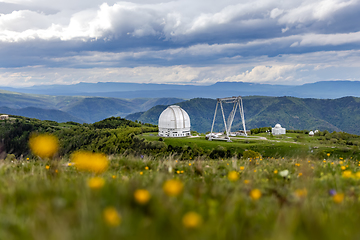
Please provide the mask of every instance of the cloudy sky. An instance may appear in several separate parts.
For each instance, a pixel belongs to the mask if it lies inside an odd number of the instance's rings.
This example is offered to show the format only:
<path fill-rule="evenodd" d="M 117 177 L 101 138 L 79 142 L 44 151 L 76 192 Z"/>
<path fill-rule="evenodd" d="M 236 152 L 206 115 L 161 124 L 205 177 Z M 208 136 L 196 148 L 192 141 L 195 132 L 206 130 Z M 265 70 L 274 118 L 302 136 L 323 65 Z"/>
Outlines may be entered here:
<path fill-rule="evenodd" d="M 0 86 L 13 86 L 18 87 L 42 84 L 71 84 L 81 82 L 130 82 L 145 83 L 210 84 L 220 81 L 238 81 L 277 84 L 297 85 L 305 83 L 328 80 L 360 80 L 360 0 L 313 0 L 309 1 L 287 0 L 181 0 L 177 1 L 155 0 L 106 1 L 98 0 L 0 0 Z"/>

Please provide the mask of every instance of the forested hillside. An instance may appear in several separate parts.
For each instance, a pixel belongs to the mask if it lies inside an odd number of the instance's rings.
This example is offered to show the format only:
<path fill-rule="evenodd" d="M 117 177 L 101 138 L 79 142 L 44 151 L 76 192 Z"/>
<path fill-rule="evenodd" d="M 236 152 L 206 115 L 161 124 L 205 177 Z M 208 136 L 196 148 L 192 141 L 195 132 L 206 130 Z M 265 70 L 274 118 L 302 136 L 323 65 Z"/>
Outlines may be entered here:
<path fill-rule="evenodd" d="M 288 129 L 314 129 L 333 131 L 342 131 L 354 134 L 360 134 L 359 121 L 360 123 L 360 98 L 351 97 L 347 97 L 336 99 L 305 99 L 290 97 L 244 97 L 243 102 L 247 129 L 272 126 L 279 122 L 284 127 Z M 192 130 L 200 132 L 205 132 L 210 131 L 216 104 L 216 100 L 197 98 L 177 104 L 187 111 L 190 117 Z M 156 106 L 145 112 L 128 115 L 127 119 L 156 124 L 160 113 L 168 106 Z M 215 127 L 215 131 L 223 131 L 224 129 L 220 110 L 218 110 Z M 238 112 L 235 116 L 233 131 L 240 128 L 240 116 Z M 224 109 L 226 117 L 231 112 L 232 104 L 225 104 Z"/>
<path fill-rule="evenodd" d="M 60 141 L 60 150 L 59 155 L 63 156 L 80 149 L 110 154 L 130 152 L 147 153 L 147 149 L 153 153 L 159 152 L 161 148 L 164 147 L 162 141 L 154 144 L 139 140 L 135 135 L 141 134 L 147 132 L 152 132 L 157 131 L 157 127 L 150 124 L 142 124 L 134 122 L 118 117 L 109 118 L 93 124 L 81 124 L 73 122 L 59 123 L 52 121 L 43 121 L 36 119 L 17 116 L 11 116 L 10 120 L 0 121 L 0 153 L 11 153 L 18 157 L 22 155 L 25 156 L 30 153 L 28 142 L 31 134 L 46 133 L 55 135 Z"/>

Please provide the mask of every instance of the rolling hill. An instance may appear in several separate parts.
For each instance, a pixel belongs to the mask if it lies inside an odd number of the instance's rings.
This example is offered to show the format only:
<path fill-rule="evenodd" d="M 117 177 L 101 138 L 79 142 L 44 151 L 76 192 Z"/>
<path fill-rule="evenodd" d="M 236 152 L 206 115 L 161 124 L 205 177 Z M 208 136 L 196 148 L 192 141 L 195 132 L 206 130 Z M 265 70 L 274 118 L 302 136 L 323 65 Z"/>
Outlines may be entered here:
<path fill-rule="evenodd" d="M 360 123 L 360 98 L 351 97 L 347 97 L 336 99 L 305 99 L 290 97 L 243 97 L 243 103 L 247 129 L 262 127 L 274 126 L 277 122 L 287 129 L 314 129 L 333 131 L 342 131 L 355 134 L 360 134 L 359 121 Z M 191 119 L 192 130 L 200 132 L 205 132 L 210 131 L 216 104 L 216 100 L 212 99 L 197 98 L 179 103 L 177 104 L 187 111 Z M 160 106 L 156 106 L 145 112 L 130 114 L 126 118 L 130 120 L 137 120 L 148 123 L 157 124 L 158 118 L 160 114 L 167 106 L 164 105 Z M 215 131 L 224 131 L 223 122 L 219 109 L 215 123 Z M 233 130 L 240 129 L 240 120 L 239 113 L 237 113 L 233 125 Z M 232 106 L 229 104 L 224 104 L 224 111 L 226 116 L 230 113 Z"/>
<path fill-rule="evenodd" d="M 60 122 L 67 121 L 71 121 L 93 123 L 112 116 L 119 116 L 123 117 L 131 113 L 147 110 L 154 106 L 158 105 L 171 104 L 183 101 L 183 99 L 175 98 L 143 98 L 127 99 L 113 98 L 95 97 L 73 96 L 57 96 L 29 94 L 0 90 L 0 107 L 7 107 L 2 109 L 2 113 L 19 115 L 27 117 L 33 117 L 45 120 L 52 120 Z M 49 115 L 49 110 L 56 110 L 53 115 Z M 27 109 L 31 106 L 31 110 Z"/>
<path fill-rule="evenodd" d="M 0 113 L 12 115 L 23 116 L 31 118 L 35 118 L 41 120 L 49 120 L 59 122 L 66 122 L 70 121 L 82 123 L 84 122 L 84 120 L 73 116 L 65 112 L 59 110 L 51 109 L 45 109 L 33 107 L 28 107 L 17 109 L 5 107 L 0 107 Z"/>

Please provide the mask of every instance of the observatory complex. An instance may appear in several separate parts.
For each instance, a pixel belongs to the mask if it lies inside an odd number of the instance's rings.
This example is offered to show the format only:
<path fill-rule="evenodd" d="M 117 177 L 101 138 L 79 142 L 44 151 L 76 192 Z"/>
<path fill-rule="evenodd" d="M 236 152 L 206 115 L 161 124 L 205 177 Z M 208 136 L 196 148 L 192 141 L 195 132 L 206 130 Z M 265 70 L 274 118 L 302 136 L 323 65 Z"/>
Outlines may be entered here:
<path fill-rule="evenodd" d="M 190 120 L 189 116 L 185 110 L 183 110 L 180 106 L 174 105 L 172 105 L 167 108 L 161 113 L 158 121 L 159 133 L 158 135 L 164 137 L 181 137 L 190 136 Z"/>

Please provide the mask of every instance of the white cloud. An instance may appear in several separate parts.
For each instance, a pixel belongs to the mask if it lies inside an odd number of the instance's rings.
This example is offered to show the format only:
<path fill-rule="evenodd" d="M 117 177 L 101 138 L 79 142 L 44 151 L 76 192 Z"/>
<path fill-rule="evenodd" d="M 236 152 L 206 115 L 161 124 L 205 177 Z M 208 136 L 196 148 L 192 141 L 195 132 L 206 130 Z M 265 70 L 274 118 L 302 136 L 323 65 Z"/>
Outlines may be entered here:
<path fill-rule="evenodd" d="M 342 0 L 323 0 L 321 1 L 304 1 L 300 6 L 289 9 L 286 12 L 279 20 L 279 23 L 284 24 L 291 24 L 311 22 L 311 21 L 316 20 L 321 21 L 326 20 L 330 20 L 331 16 L 338 11 L 344 8 L 353 6 L 358 4 L 358 0 L 340 1 Z"/>
<path fill-rule="evenodd" d="M 284 11 L 283 9 L 273 8 L 275 9 L 271 10 L 270 17 L 272 18 L 276 18 L 281 15 Z"/>
<path fill-rule="evenodd" d="M 351 32 L 353 33 L 348 33 L 328 34 L 308 34 L 303 36 L 301 41 L 299 45 L 297 46 L 315 46 L 336 45 L 340 45 L 352 43 L 360 43 L 360 32 Z"/>
<path fill-rule="evenodd" d="M 233 76 L 226 77 L 223 81 L 230 82 L 236 82 L 240 81 L 244 82 L 265 83 L 272 83 L 291 84 L 294 79 L 294 72 L 305 65 L 298 64 L 296 65 L 282 65 L 266 66 L 262 65 L 254 67 L 251 71 L 247 71 L 237 75 Z"/>

